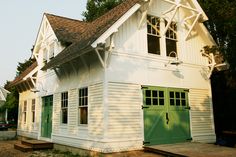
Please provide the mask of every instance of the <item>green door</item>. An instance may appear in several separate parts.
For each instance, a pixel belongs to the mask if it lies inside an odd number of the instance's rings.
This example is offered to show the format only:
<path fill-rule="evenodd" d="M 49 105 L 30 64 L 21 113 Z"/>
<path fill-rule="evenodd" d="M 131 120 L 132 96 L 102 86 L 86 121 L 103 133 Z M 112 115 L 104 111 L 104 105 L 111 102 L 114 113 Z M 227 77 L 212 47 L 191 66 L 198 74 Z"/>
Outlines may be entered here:
<path fill-rule="evenodd" d="M 147 145 L 162 144 L 169 143 L 182 142 L 190 139 L 189 113 L 188 100 L 187 95 L 189 94 L 183 89 L 166 88 L 160 87 L 152 87 L 143 87 L 143 94 L 144 102 L 143 100 L 144 122 L 144 144 Z"/>
<path fill-rule="evenodd" d="M 51 138 L 52 126 L 52 112 L 53 100 L 53 96 L 47 96 L 42 98 L 42 113 L 41 130 L 41 135 L 42 137 Z"/>

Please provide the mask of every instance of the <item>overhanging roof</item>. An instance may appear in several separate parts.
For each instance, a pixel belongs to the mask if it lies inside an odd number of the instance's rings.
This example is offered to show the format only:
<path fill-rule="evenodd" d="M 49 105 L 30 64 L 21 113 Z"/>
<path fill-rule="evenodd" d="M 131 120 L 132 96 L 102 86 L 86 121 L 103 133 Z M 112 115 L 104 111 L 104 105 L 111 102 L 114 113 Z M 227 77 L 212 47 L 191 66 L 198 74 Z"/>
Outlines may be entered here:
<path fill-rule="evenodd" d="M 43 70 L 49 69 L 55 67 L 56 67 L 70 61 L 71 60 L 76 58 L 82 54 L 80 53 L 83 53 L 87 51 L 93 50 L 91 44 L 97 39 L 106 31 L 118 20 L 128 11 L 137 3 L 141 0 L 127 0 L 122 3 L 95 20 L 91 22 L 86 24 L 86 29 L 85 29 L 75 37 L 75 40 L 73 40 L 71 45 L 66 48 L 53 59 L 45 65 L 42 69 Z M 53 23 L 52 25 L 49 19 L 49 21 L 54 31 L 54 28 L 55 30 Z M 62 36 L 57 34 L 56 32 L 56 36 Z M 59 31 L 60 33 L 63 34 L 63 33 Z"/>

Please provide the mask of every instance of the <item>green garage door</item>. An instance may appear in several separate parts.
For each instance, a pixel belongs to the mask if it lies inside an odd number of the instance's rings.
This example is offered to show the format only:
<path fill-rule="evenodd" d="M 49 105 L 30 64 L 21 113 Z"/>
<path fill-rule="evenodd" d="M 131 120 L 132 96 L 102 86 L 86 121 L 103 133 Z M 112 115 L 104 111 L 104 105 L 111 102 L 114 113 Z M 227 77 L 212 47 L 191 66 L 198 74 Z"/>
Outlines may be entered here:
<path fill-rule="evenodd" d="M 42 112 L 41 131 L 41 135 L 42 137 L 51 138 L 52 126 L 52 112 L 53 100 L 53 96 L 47 96 L 42 98 Z"/>
<path fill-rule="evenodd" d="M 166 144 L 170 143 L 183 142 L 187 140 L 191 139 L 190 130 L 189 110 L 188 99 L 188 91 L 184 89 L 169 88 L 157 87 L 153 87 L 147 86 L 149 87 L 143 87 L 143 96 L 144 100 L 143 104 L 144 116 L 144 145 Z"/>

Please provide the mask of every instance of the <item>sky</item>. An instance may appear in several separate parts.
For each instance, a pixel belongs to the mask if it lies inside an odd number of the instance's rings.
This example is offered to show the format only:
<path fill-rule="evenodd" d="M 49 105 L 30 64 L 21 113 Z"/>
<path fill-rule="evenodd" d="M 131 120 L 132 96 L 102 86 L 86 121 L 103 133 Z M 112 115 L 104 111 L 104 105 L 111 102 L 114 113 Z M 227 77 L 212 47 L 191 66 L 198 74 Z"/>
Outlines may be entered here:
<path fill-rule="evenodd" d="M 24 62 L 25 59 L 29 59 L 31 55 L 31 49 L 35 42 L 39 28 L 44 12 L 58 15 L 76 19 L 82 19 L 82 12 L 85 11 L 86 5 L 87 0 L 0 0 L 0 86 L 4 86 L 4 85 L 8 79 L 10 81 L 15 79 L 16 73 L 16 69 L 19 62 Z"/>

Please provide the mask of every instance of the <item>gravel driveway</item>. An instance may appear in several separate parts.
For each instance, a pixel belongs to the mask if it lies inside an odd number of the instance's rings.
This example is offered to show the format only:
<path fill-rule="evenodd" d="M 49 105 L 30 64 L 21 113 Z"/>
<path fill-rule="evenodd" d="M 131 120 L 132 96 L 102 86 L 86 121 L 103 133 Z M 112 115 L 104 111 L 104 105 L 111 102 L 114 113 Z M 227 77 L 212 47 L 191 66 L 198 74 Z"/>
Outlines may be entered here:
<path fill-rule="evenodd" d="M 13 140 L 9 141 L 0 141 L 0 157 L 79 157 L 76 155 L 74 155 L 69 152 L 63 152 L 52 150 L 35 151 L 31 152 L 23 152 L 14 149 L 14 145 L 15 143 L 19 143 L 21 142 L 16 140 Z M 154 153 L 149 153 L 141 151 L 129 151 L 131 152 L 122 153 L 118 153 L 114 154 L 104 155 L 104 157 L 163 157 L 162 155 L 152 154 Z M 101 156 L 98 157 L 102 157 L 102 154 Z"/>

